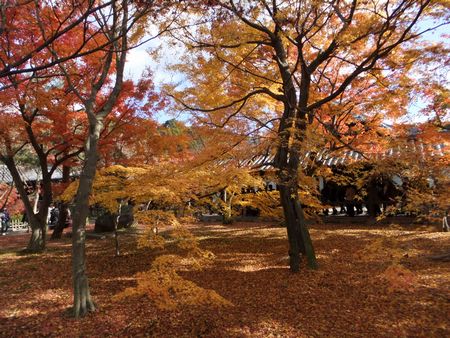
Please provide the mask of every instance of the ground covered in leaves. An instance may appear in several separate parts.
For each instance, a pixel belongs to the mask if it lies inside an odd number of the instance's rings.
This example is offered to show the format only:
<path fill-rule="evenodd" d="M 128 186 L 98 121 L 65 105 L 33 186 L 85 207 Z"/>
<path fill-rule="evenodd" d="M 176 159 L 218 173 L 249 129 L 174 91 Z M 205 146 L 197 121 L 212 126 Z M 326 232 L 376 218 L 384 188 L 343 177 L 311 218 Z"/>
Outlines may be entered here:
<path fill-rule="evenodd" d="M 176 273 L 188 282 L 222 297 L 226 303 L 185 303 L 181 300 L 177 306 L 163 308 L 147 295 L 123 297 L 114 297 L 128 288 L 136 287 L 136 274 L 149 270 L 153 260 L 165 252 L 159 250 L 137 249 L 137 232 L 121 234 L 122 256 L 114 257 L 113 239 L 88 239 L 88 269 L 92 293 L 98 305 L 97 311 L 79 320 L 71 318 L 68 311 L 72 300 L 71 290 L 70 239 L 66 238 L 49 244 L 48 250 L 40 255 L 22 255 L 18 252 L 27 243 L 28 235 L 1 236 L 0 241 L 0 337 L 7 337 L 119 337 L 133 336 L 178 337 L 294 337 L 313 336 L 356 337 L 397 336 L 448 337 L 450 333 L 450 263 L 430 260 L 430 256 L 450 250 L 450 235 L 445 233 L 432 232 L 426 229 L 408 229 L 396 227 L 326 225 L 312 226 L 311 233 L 316 249 L 320 270 L 312 271 L 304 267 L 299 274 L 291 274 L 287 268 L 287 242 L 284 229 L 266 224 L 249 223 L 224 226 L 217 224 L 201 224 L 188 226 L 198 239 L 201 248 L 212 252 L 216 258 L 201 270 L 185 268 Z M 175 291 L 169 297 L 179 297 Z"/>

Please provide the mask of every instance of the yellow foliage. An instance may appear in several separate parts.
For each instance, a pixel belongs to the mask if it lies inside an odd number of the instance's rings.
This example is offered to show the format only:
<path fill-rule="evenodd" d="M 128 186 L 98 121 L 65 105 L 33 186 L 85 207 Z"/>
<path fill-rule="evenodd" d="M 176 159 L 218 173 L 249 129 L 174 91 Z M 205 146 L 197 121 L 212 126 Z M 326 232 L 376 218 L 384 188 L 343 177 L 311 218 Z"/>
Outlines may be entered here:
<path fill-rule="evenodd" d="M 114 296 L 114 300 L 120 300 L 128 297 L 145 295 L 154 302 L 160 309 L 172 309 L 179 305 L 197 305 L 230 306 L 232 304 L 213 290 L 203 288 L 190 281 L 183 278 L 177 273 L 177 270 L 189 266 L 196 268 L 200 266 L 200 261 L 194 257 L 188 259 L 177 255 L 162 255 L 155 259 L 149 271 L 138 273 L 136 276 L 138 286 L 125 289 L 124 291 Z M 200 259 L 211 259 L 211 255 L 201 250 L 197 247 L 196 252 L 201 254 Z M 185 232 L 181 231 L 177 234 L 182 234 L 184 238 L 189 237 Z M 186 248 L 185 244 L 181 244 L 182 248 Z M 188 248 L 192 248 L 189 244 Z"/>
<path fill-rule="evenodd" d="M 135 217 L 139 223 L 144 224 L 151 226 L 157 227 L 162 225 L 167 226 L 175 226 L 179 225 L 179 223 L 173 212 L 169 211 L 159 210 L 146 210 L 135 213 Z"/>
<path fill-rule="evenodd" d="M 182 251 L 183 255 L 165 254 L 157 257 L 153 262 L 149 271 L 136 274 L 137 286 L 128 288 L 113 298 L 117 300 L 132 296 L 146 295 L 159 307 L 163 309 L 172 309 L 181 304 L 190 305 L 209 305 L 226 306 L 232 304 L 212 290 L 202 288 L 194 283 L 183 278 L 176 272 L 187 267 L 200 269 L 215 257 L 212 253 L 201 249 L 197 239 L 185 227 L 181 226 L 172 212 L 157 210 L 149 210 L 137 213 L 138 220 L 149 225 L 143 235 L 138 240 L 139 247 L 165 250 L 171 244 L 171 248 L 175 247 Z M 174 228 L 162 237 L 158 232 L 158 227 L 165 228 Z"/>
<path fill-rule="evenodd" d="M 142 224 L 146 224 L 147 227 L 143 234 L 139 237 L 138 242 L 138 246 L 141 248 L 160 249 L 164 249 L 166 240 L 158 234 L 159 232 L 159 227 L 163 228 L 169 226 L 176 226 L 180 225 L 173 213 L 161 210 L 148 210 L 146 211 L 141 211 L 136 213 L 135 217 L 138 222 Z"/>
<path fill-rule="evenodd" d="M 151 229 L 150 230 L 145 232 L 144 234 L 139 237 L 138 242 L 138 246 L 139 248 L 160 249 L 164 249 L 166 240 L 161 236 L 157 234 Z"/>
<path fill-rule="evenodd" d="M 260 191 L 254 194 L 249 194 L 246 198 L 248 205 L 249 205 L 260 210 L 260 215 L 263 217 L 278 219 L 282 219 L 283 213 L 280 202 L 280 197 L 278 191 Z"/>
<path fill-rule="evenodd" d="M 132 195 L 128 189 L 129 182 L 140 175 L 145 172 L 143 168 L 126 167 L 118 165 L 114 165 L 97 171 L 93 185 L 93 190 L 89 200 L 89 205 L 99 205 L 112 212 L 117 212 L 120 200 L 128 199 L 134 196 Z M 77 191 L 79 182 L 74 180 L 64 191 L 60 198 L 62 201 L 69 202 L 74 199 Z"/>
<path fill-rule="evenodd" d="M 213 290 L 200 287 L 193 282 L 185 279 L 175 272 L 174 267 L 182 257 L 171 255 L 167 255 L 156 258 L 150 271 L 136 274 L 137 286 L 132 288 L 128 288 L 114 297 L 115 300 L 120 300 L 132 296 L 139 296 L 144 295 L 156 303 L 154 304 L 162 309 L 170 310 L 175 308 L 179 305 L 196 305 L 219 306 L 231 306 L 232 304 Z"/>
<path fill-rule="evenodd" d="M 62 202 L 67 203 L 74 199 L 76 193 L 78 189 L 79 182 L 77 181 L 75 181 L 70 184 L 69 185 L 59 197 L 59 198 Z"/>
<path fill-rule="evenodd" d="M 198 240 L 185 228 L 181 226 L 177 226 L 170 234 L 171 238 L 173 238 L 176 242 L 176 244 L 180 249 L 189 251 L 193 251 L 195 252 L 198 248 L 199 250 L 198 244 Z"/>

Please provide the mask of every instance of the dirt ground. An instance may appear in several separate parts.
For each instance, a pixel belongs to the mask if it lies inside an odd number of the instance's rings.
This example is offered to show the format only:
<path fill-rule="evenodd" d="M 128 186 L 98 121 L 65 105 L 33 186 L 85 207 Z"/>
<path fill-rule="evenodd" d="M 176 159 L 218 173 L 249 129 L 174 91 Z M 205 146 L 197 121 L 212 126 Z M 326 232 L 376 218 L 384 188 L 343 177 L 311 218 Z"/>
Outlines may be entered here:
<path fill-rule="evenodd" d="M 212 290 L 226 300 L 229 305 L 201 304 L 184 304 L 171 308 L 161 308 L 148 295 L 112 298 L 125 289 L 136 285 L 136 274 L 148 270 L 156 257 L 162 254 L 161 250 L 137 249 L 135 232 L 121 234 L 122 255 L 114 258 L 114 244 L 112 238 L 87 240 L 88 272 L 92 294 L 99 310 L 79 320 L 71 318 L 68 310 L 72 301 L 71 287 L 70 238 L 49 243 L 47 251 L 40 255 L 21 255 L 20 250 L 27 244 L 28 234 L 0 237 L 0 337 L 270 337 L 450 337 L 450 263 L 431 260 L 430 256 L 450 251 L 450 234 L 435 232 L 423 228 L 329 225 L 311 226 L 311 232 L 320 268 L 315 271 L 303 267 L 299 274 L 290 273 L 287 266 L 287 243 L 285 229 L 266 224 L 250 223 L 239 223 L 227 226 L 216 224 L 196 224 L 188 226 L 198 239 L 201 248 L 212 252 L 216 258 L 202 270 L 186 269 L 178 272 L 180 276 L 201 288 Z"/>

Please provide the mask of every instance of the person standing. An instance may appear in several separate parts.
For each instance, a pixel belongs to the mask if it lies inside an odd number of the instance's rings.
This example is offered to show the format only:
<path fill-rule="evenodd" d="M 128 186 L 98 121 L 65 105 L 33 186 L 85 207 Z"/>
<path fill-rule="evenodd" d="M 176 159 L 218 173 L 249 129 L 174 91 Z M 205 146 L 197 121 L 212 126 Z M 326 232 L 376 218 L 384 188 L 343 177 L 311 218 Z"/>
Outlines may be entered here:
<path fill-rule="evenodd" d="M 8 212 L 6 208 L 1 211 L 0 210 L 1 225 L 1 229 L 2 235 L 6 235 L 7 232 L 9 228 L 10 222 L 10 217 Z"/>

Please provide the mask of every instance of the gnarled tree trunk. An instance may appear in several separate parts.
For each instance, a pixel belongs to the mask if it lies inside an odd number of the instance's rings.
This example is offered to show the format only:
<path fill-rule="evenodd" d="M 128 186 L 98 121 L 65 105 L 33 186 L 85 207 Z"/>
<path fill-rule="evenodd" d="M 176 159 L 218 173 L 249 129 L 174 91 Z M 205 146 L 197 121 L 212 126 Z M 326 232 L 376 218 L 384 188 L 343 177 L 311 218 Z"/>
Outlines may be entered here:
<path fill-rule="evenodd" d="M 294 181 L 291 176 L 289 182 L 284 182 L 279 185 L 280 197 L 286 223 L 289 246 L 289 260 L 290 270 L 293 272 L 297 272 L 300 270 L 301 254 L 306 255 L 309 267 L 313 269 L 317 269 L 317 264 L 314 250 L 305 219 L 299 198 L 297 185 L 296 183 L 293 187 L 291 182 L 297 181 L 298 178 L 294 177 Z M 282 182 L 284 178 L 282 174 L 281 180 Z"/>
<path fill-rule="evenodd" d="M 31 231 L 31 236 L 28 243 L 27 248 L 24 250 L 29 253 L 37 253 L 41 252 L 45 250 L 46 242 L 46 221 L 42 222 L 39 218 L 39 214 L 32 214 L 34 215 L 28 216 L 28 220 Z"/>
<path fill-rule="evenodd" d="M 271 42 L 277 58 L 277 62 L 283 85 L 283 112 L 278 131 L 279 143 L 275 161 L 279 183 L 280 197 L 286 223 L 289 246 L 289 263 L 291 272 L 298 272 L 300 268 L 301 253 L 306 254 L 310 268 L 317 268 L 314 250 L 306 224 L 299 197 L 299 174 L 300 164 L 299 157 L 301 151 L 305 151 L 302 147 L 302 142 L 307 125 L 306 110 L 309 95 L 310 75 L 303 69 L 299 88 L 294 83 L 292 71 L 289 67 L 287 52 L 278 29 L 276 33 L 271 35 Z"/>

